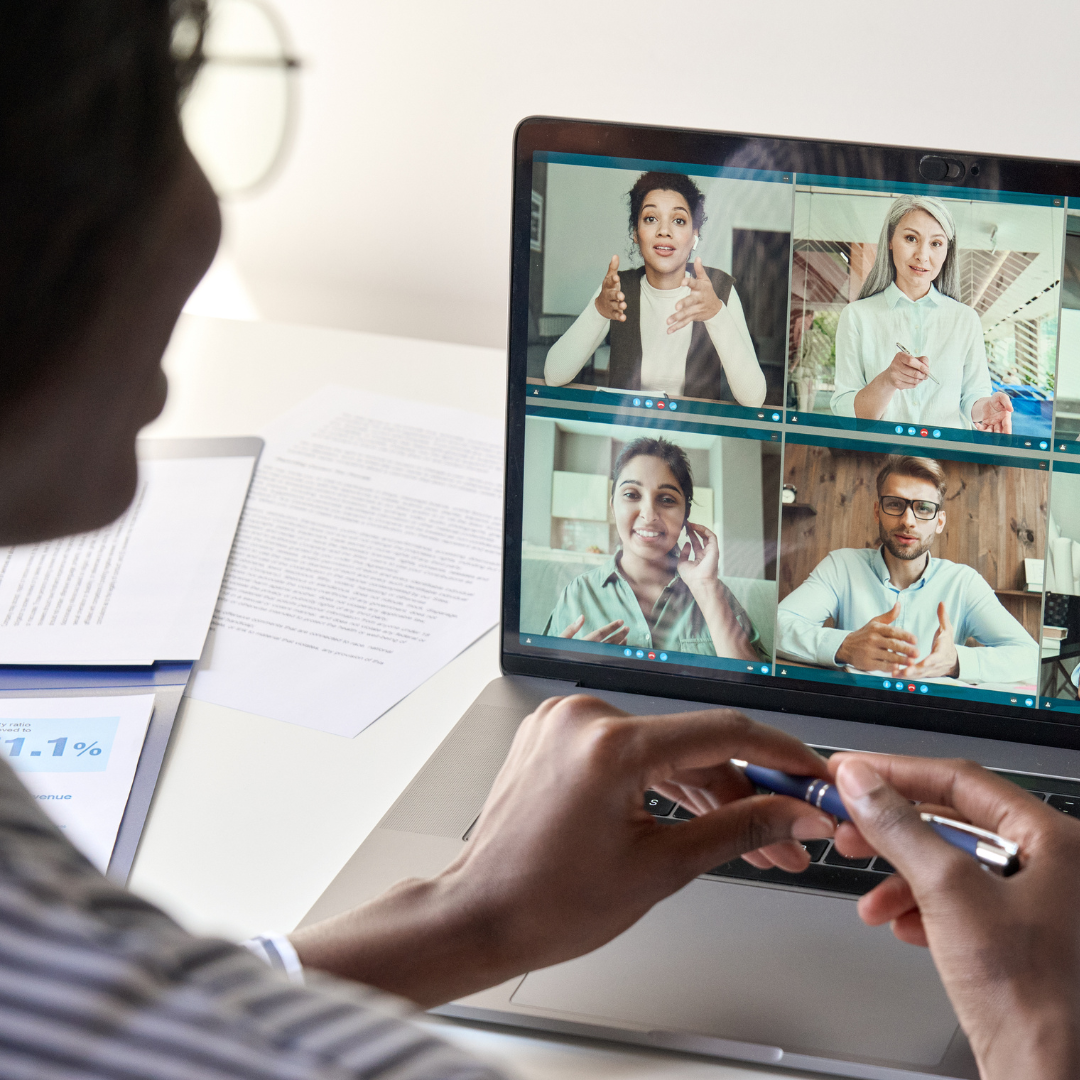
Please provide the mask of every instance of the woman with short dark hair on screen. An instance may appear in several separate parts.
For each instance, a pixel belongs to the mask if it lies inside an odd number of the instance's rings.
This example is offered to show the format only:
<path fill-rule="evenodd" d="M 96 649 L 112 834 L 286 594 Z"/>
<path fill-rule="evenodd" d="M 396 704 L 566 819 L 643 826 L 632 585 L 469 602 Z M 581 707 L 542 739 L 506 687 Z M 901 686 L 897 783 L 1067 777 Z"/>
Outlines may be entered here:
<path fill-rule="evenodd" d="M 571 383 L 607 337 L 610 343 L 609 387 L 714 400 L 734 400 L 744 406 L 757 407 L 765 400 L 766 386 L 732 277 L 722 270 L 704 266 L 700 257 L 693 257 L 705 219 L 704 195 L 688 175 L 650 171 L 641 175 L 628 194 L 630 235 L 643 260 L 643 267 L 620 271 L 619 255 L 612 255 L 602 283 L 585 310 L 548 352 L 543 376 L 550 386 Z"/>
<path fill-rule="evenodd" d="M 955 224 L 947 205 L 938 198 L 904 195 L 892 201 L 883 225 L 874 264 L 856 301 L 843 308 L 836 331 L 836 376 L 831 408 L 835 415 L 913 424 L 929 424 L 1010 434 L 1012 405 L 1006 393 L 993 392 L 979 317 L 973 308 L 961 302 Z"/>
<path fill-rule="evenodd" d="M 544 634 L 635 647 L 750 660 L 769 659 L 760 648 L 758 632 L 742 606 L 718 576 L 719 544 L 714 532 L 688 519 L 693 497 L 692 471 L 684 450 L 667 440 L 643 437 L 626 444 L 613 467 L 612 509 L 619 540 L 619 550 L 603 564 L 573 579 L 564 590 L 548 620 Z M 679 538 L 684 529 L 689 540 L 680 547 Z"/>

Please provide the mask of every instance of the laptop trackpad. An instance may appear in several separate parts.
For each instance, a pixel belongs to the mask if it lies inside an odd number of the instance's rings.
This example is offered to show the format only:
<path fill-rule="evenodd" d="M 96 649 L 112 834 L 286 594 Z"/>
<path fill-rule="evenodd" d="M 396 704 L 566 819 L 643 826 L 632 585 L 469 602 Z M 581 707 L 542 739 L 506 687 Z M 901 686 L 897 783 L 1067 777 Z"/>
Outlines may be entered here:
<path fill-rule="evenodd" d="M 897 942 L 887 927 L 868 929 L 859 920 L 852 900 L 699 879 L 661 904 L 622 936 L 586 957 L 529 974 L 512 997 L 515 1005 L 645 1026 L 649 1030 L 690 1032 L 822 1055 L 930 1067 L 941 1061 L 958 1024 L 927 951 Z"/>

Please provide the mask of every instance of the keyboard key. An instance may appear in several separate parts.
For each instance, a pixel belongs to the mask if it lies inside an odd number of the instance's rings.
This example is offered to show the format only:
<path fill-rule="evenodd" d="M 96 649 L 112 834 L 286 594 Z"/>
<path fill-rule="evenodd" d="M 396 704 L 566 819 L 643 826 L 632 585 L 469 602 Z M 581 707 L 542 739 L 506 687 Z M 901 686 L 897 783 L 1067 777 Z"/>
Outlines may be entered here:
<path fill-rule="evenodd" d="M 705 876 L 746 881 L 753 881 L 812 889 L 823 892 L 852 896 L 862 896 L 882 882 L 882 876 L 867 870 L 855 870 L 813 862 L 803 873 L 793 874 L 774 868 L 759 870 L 740 858 L 709 871 Z"/>
<path fill-rule="evenodd" d="M 678 820 L 692 820 L 697 816 L 680 805 L 675 808 L 674 815 Z"/>
<path fill-rule="evenodd" d="M 1070 816 L 1080 816 L 1080 798 L 1062 795 L 1058 795 L 1050 794 L 1047 800 L 1048 804 L 1063 813 Z"/>
<path fill-rule="evenodd" d="M 821 859 L 828 847 L 829 841 L 825 839 L 810 840 L 801 841 L 802 846 L 808 851 L 812 862 L 817 862 Z"/>
<path fill-rule="evenodd" d="M 1041 791 L 1031 790 L 1029 788 L 1029 793 L 1042 800 L 1045 801 L 1047 793 Z"/>
<path fill-rule="evenodd" d="M 893 874 L 896 872 L 894 867 L 886 860 L 880 856 L 875 858 L 872 868 L 876 872 L 886 874 Z"/>
<path fill-rule="evenodd" d="M 868 868 L 872 860 L 872 857 L 864 858 L 849 858 L 840 854 L 834 847 L 825 858 L 825 863 L 833 866 L 844 867 L 851 869 L 863 870 Z"/>
<path fill-rule="evenodd" d="M 670 814 L 675 805 L 674 801 L 666 798 L 650 790 L 645 792 L 644 801 L 644 808 L 653 815 L 659 817 L 663 817 Z"/>

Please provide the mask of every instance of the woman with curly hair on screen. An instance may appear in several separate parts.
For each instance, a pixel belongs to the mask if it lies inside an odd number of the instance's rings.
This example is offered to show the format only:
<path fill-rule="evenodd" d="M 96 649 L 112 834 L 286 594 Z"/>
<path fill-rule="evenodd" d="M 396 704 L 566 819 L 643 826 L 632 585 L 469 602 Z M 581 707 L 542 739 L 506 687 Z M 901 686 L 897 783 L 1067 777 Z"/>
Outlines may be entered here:
<path fill-rule="evenodd" d="M 763 404 L 767 386 L 750 337 L 733 278 L 722 270 L 704 266 L 700 257 L 693 257 L 705 219 L 705 197 L 689 175 L 648 171 L 640 176 L 628 194 L 630 235 L 643 260 L 643 267 L 620 271 L 619 255 L 612 256 L 601 284 L 589 305 L 548 352 L 543 376 L 550 386 L 571 383 L 606 337 L 610 342 L 609 387 L 738 403 L 752 408 Z"/>

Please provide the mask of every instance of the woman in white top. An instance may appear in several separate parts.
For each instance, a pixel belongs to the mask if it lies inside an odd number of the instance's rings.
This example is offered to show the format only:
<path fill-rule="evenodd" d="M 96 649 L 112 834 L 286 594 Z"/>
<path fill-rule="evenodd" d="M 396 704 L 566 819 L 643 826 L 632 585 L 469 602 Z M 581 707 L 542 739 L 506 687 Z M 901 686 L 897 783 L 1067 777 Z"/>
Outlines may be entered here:
<path fill-rule="evenodd" d="M 642 174 L 629 193 L 631 235 L 645 265 L 619 274 L 619 257 L 615 254 L 591 303 L 547 354 L 544 378 L 549 385 L 563 385 L 573 380 L 606 337 L 610 338 L 609 386 L 617 388 L 716 400 L 733 399 L 740 404 L 756 408 L 765 400 L 765 382 L 730 275 L 694 260 L 692 275 L 688 268 L 705 219 L 703 194 L 687 175 L 653 172 Z"/>
<path fill-rule="evenodd" d="M 875 262 L 857 300 L 843 309 L 837 326 L 835 391 L 830 404 L 835 415 L 918 424 L 932 424 L 1010 434 L 1012 405 L 1006 393 L 993 393 L 978 313 L 960 301 L 954 222 L 946 203 L 936 198 L 905 195 L 893 201 L 883 226 Z"/>

